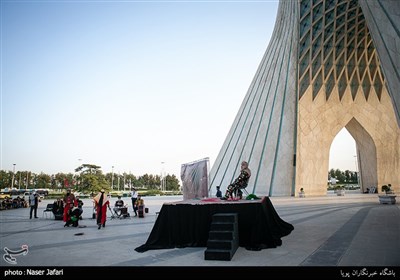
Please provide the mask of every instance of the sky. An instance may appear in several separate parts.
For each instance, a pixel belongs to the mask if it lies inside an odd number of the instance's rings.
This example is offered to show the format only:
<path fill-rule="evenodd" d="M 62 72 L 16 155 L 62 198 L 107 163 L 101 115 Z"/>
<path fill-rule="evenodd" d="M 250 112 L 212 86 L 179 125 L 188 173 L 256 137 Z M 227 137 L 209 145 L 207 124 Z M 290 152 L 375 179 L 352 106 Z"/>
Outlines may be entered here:
<path fill-rule="evenodd" d="M 48 174 L 73 173 L 75 168 L 84 163 L 100 165 L 103 172 L 131 173 L 137 176 L 145 174 L 173 174 L 180 178 L 181 165 L 204 158 L 209 158 L 211 167 L 215 160 L 243 100 L 269 42 L 275 23 L 278 1 L 42 1 L 2 0 L 1 5 L 1 152 L 0 170 L 22 170 Z M 331 149 L 330 168 L 355 170 L 355 143 L 345 130 L 335 138 Z"/>

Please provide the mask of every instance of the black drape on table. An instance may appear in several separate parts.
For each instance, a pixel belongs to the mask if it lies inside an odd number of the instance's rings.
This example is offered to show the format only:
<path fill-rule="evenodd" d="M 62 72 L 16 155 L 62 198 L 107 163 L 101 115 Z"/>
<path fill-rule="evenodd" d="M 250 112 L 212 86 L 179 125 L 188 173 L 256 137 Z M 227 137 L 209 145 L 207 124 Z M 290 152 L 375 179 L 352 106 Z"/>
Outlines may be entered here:
<path fill-rule="evenodd" d="M 261 201 L 241 202 L 229 202 L 197 204 L 187 204 L 183 203 L 175 204 L 164 204 L 155 223 L 146 243 L 136 248 L 136 252 L 143 252 L 154 249 L 161 249 L 191 247 L 207 247 L 207 242 L 213 215 L 217 213 L 238 213 L 239 245 L 240 246 L 250 250 L 258 250 L 268 248 L 274 248 L 282 244 L 281 237 L 288 235 L 294 228 L 291 224 L 282 220 L 277 213 L 268 197 L 264 197 Z"/>

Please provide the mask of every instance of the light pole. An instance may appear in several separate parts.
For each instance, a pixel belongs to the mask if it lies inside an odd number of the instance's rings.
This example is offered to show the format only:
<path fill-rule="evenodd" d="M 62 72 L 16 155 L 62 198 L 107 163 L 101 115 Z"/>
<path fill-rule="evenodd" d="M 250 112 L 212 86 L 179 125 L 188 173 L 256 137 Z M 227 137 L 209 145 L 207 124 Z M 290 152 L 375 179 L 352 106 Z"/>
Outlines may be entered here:
<path fill-rule="evenodd" d="M 13 167 L 13 171 L 12 180 L 11 189 L 15 188 L 14 187 L 15 172 L 15 168 L 16 164 L 14 162 Z"/>
<path fill-rule="evenodd" d="M 78 173 L 74 175 L 76 175 L 76 187 L 81 183 L 81 179 L 78 172 L 75 173 Z M 80 157 L 78 160 L 79 164 L 78 168 L 80 168 L 82 166 L 81 161 L 82 163 L 82 159 Z M 81 175 L 82 173 L 82 169 L 80 169 L 81 174 L 80 172 Z"/>
<path fill-rule="evenodd" d="M 29 173 L 27 170 L 26 181 L 26 185 L 25 189 L 28 190 L 29 182 Z"/>
<path fill-rule="evenodd" d="M 357 180 L 357 186 L 359 186 L 359 177 L 357 169 L 358 170 L 357 164 L 358 166 L 357 161 L 357 157 L 358 156 L 354 155 L 355 161 L 355 165 Z"/>
<path fill-rule="evenodd" d="M 161 191 L 164 191 L 165 189 L 165 180 L 164 176 L 165 178 L 164 173 L 164 163 L 166 162 L 161 162 L 162 166 L 161 177 Z"/>
<path fill-rule="evenodd" d="M 126 181 L 126 174 L 124 170 L 124 174 L 123 172 L 124 176 L 123 185 L 123 191 L 125 191 Z"/>
<path fill-rule="evenodd" d="M 111 185 L 111 190 L 113 190 L 113 186 L 114 174 L 113 169 L 114 171 L 114 166 L 112 166 L 112 172 Z"/>
<path fill-rule="evenodd" d="M 120 191 L 120 172 L 118 172 L 118 180 L 117 181 L 118 191 Z"/>

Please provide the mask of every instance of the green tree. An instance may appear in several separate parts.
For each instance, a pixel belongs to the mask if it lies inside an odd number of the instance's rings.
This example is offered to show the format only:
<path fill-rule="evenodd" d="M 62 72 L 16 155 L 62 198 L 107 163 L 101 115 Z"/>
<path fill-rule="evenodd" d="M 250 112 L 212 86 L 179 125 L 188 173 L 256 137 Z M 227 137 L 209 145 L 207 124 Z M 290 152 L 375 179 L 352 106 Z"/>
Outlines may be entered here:
<path fill-rule="evenodd" d="M 133 174 L 128 174 L 124 172 L 123 175 L 123 179 L 125 183 L 125 187 L 130 189 L 135 186 L 137 186 L 137 180 L 136 176 L 132 175 Z"/>
<path fill-rule="evenodd" d="M 52 185 L 53 185 L 57 188 L 64 188 L 71 187 L 71 184 L 72 186 L 74 182 L 74 178 L 72 173 L 64 174 L 66 173 L 58 173 L 52 177 Z"/>
<path fill-rule="evenodd" d="M 334 173 L 335 173 L 335 176 L 334 177 L 341 183 L 345 182 L 345 177 L 344 173 L 341 171 L 342 170 L 336 169 Z"/>
<path fill-rule="evenodd" d="M 166 190 L 173 191 L 179 191 L 180 189 L 179 181 L 177 177 L 174 175 L 169 175 L 169 173 L 166 177 Z"/>
<path fill-rule="evenodd" d="M 328 179 L 335 178 L 335 170 L 334 169 L 330 169 L 330 170 L 328 174 Z"/>
<path fill-rule="evenodd" d="M 28 189 L 41 188 L 48 188 L 57 189 L 71 187 L 78 191 L 88 193 L 95 193 L 102 189 L 109 190 L 111 185 L 112 173 L 102 174 L 101 167 L 93 164 L 83 164 L 75 169 L 75 174 L 71 173 L 58 173 L 49 175 L 44 173 L 36 174 L 29 171 L 18 171 L 15 175 L 15 186 L 21 186 L 22 189 L 28 186 Z M 119 189 L 123 190 L 125 186 L 129 188 L 134 187 L 142 189 L 158 190 L 161 184 L 161 178 L 159 175 L 145 174 L 142 176 L 136 176 L 132 174 L 123 173 L 122 175 L 116 174 L 114 172 L 114 185 L 117 189 L 119 181 Z M 12 171 L 0 170 L 0 186 L 2 189 L 11 187 L 12 175 Z M 170 175 L 168 174 L 165 179 L 166 181 L 166 190 L 179 190 L 180 188 L 179 181 L 175 175 Z"/>
<path fill-rule="evenodd" d="M 139 184 L 140 184 L 142 188 L 144 188 L 148 189 L 151 185 L 151 178 L 147 173 L 145 174 L 144 175 L 139 177 Z"/>
<path fill-rule="evenodd" d="M 352 182 L 354 183 L 358 183 L 358 173 L 356 172 L 352 172 L 351 177 Z"/>
<path fill-rule="evenodd" d="M 106 178 L 100 169 L 101 167 L 96 165 L 90 164 L 83 164 L 74 170 L 76 172 L 80 172 L 79 179 L 79 183 L 77 186 L 77 191 L 85 193 L 96 193 L 103 189 L 109 192 L 109 185 L 106 180 Z"/>
<path fill-rule="evenodd" d="M 349 183 L 350 181 L 351 183 L 351 172 L 349 170 L 345 170 L 344 174 L 345 178 L 345 182 Z"/>
<path fill-rule="evenodd" d="M 50 187 L 51 181 L 51 177 L 48 175 L 42 172 L 40 174 L 36 176 L 35 188 L 40 189 L 46 189 Z"/>
<path fill-rule="evenodd" d="M 10 171 L 1 170 L 0 173 L 0 188 L 2 189 L 7 188 L 11 188 L 12 180 L 12 172 Z"/>
<path fill-rule="evenodd" d="M 27 171 L 18 171 L 16 174 L 16 179 L 17 177 L 15 184 L 16 185 L 21 189 L 25 189 L 29 188 L 31 180 L 32 174 L 31 176 L 31 172 Z"/>

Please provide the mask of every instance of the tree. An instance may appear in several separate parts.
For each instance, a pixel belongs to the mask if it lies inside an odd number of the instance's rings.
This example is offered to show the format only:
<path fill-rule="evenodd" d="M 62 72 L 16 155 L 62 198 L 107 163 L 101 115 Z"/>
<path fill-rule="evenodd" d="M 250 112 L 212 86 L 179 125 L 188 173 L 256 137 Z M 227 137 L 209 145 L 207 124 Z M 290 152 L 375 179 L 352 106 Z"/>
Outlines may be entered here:
<path fill-rule="evenodd" d="M 49 188 L 51 181 L 51 177 L 48 175 L 41 172 L 40 174 L 36 176 L 35 188 L 41 189 L 45 189 Z"/>
<path fill-rule="evenodd" d="M 151 184 L 151 179 L 150 177 L 147 173 L 145 174 L 144 175 L 139 177 L 139 182 L 142 186 L 142 187 L 146 188 L 150 188 Z"/>
<path fill-rule="evenodd" d="M 335 170 L 334 169 L 330 169 L 330 170 L 328 174 L 328 179 L 335 178 Z"/>
<path fill-rule="evenodd" d="M 352 172 L 351 177 L 351 179 L 353 183 L 357 183 L 358 185 L 358 173 L 356 172 Z"/>
<path fill-rule="evenodd" d="M 7 188 L 11 188 L 12 180 L 12 172 L 10 171 L 8 172 L 4 170 L 1 170 L 0 173 L 0 188 L 2 189 Z"/>
<path fill-rule="evenodd" d="M 109 186 L 104 175 L 100 169 L 101 167 L 96 165 L 90 164 L 83 164 L 74 170 L 76 172 L 80 172 L 79 179 L 79 185 L 76 186 L 77 191 L 87 193 L 96 193 L 103 189 L 109 192 Z"/>
<path fill-rule="evenodd" d="M 52 182 L 51 184 L 57 188 L 66 188 L 70 187 L 74 185 L 74 178 L 72 173 L 64 174 L 66 173 L 58 173 L 52 178 Z"/>
<path fill-rule="evenodd" d="M 109 190 L 111 185 L 112 177 L 112 173 L 102 174 L 101 167 L 93 164 L 82 164 L 75 169 L 75 174 L 71 173 L 59 173 L 50 175 L 42 173 L 38 175 L 29 171 L 17 171 L 15 178 L 15 185 L 23 187 L 28 187 L 28 189 L 39 188 L 48 188 L 57 189 L 71 187 L 75 190 L 86 193 L 91 193 L 100 191 L 102 189 Z M 131 174 L 122 173 L 122 175 L 114 174 L 114 186 L 119 184 L 119 189 L 124 189 L 125 185 L 129 188 L 134 187 L 141 189 L 158 189 L 161 184 L 161 179 L 160 175 L 145 174 L 137 177 Z M 12 171 L 0 170 L 0 186 L 2 189 L 7 188 L 11 188 L 12 175 Z M 175 175 L 168 175 L 165 178 L 167 190 L 180 190 L 179 181 Z"/>
<path fill-rule="evenodd" d="M 179 181 L 175 175 L 169 175 L 169 173 L 166 177 L 166 190 L 175 191 L 179 191 L 180 189 Z"/>
<path fill-rule="evenodd" d="M 337 180 L 338 181 L 342 183 L 345 182 L 345 176 L 343 172 L 341 170 L 337 169 L 334 172 L 334 176 Z"/>

